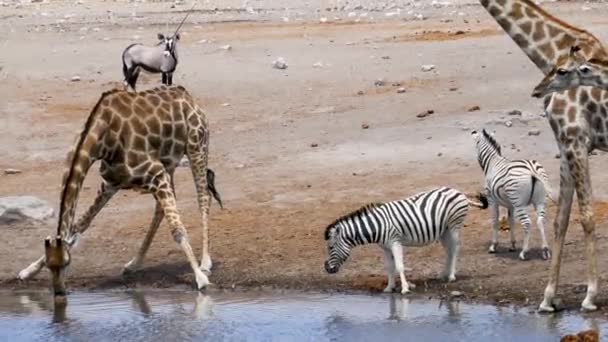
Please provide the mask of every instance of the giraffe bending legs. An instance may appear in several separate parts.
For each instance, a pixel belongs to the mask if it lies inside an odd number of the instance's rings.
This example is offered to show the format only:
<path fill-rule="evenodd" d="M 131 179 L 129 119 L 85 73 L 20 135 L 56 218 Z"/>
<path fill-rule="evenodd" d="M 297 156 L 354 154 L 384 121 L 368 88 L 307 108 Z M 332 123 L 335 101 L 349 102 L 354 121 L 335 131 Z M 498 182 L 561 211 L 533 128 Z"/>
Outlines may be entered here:
<path fill-rule="evenodd" d="M 144 258 L 164 217 L 163 209 L 160 203 L 156 200 L 154 215 L 152 221 L 138 252 L 135 257 L 124 266 L 123 270 L 123 274 L 134 272 L 140 269 L 143 263 Z M 171 173 L 171 188 L 175 197 L 175 190 L 173 173 Z"/>
<path fill-rule="evenodd" d="M 553 300 L 555 296 L 556 289 L 558 285 L 563 246 L 568 227 L 572 204 L 573 200 L 574 188 L 568 164 L 562 159 L 560 170 L 560 193 L 558 201 L 558 207 L 554 223 L 554 230 L 553 255 L 551 260 L 549 281 L 545 289 L 543 300 L 539 307 L 539 311 L 544 312 L 552 312 L 556 309 L 553 306 Z"/>
<path fill-rule="evenodd" d="M 68 237 L 70 248 L 75 246 L 80 235 L 84 233 L 89 227 L 93 219 L 108 202 L 119 189 L 111 186 L 102 181 L 96 197 L 93 203 L 78 221 L 72 230 L 76 233 L 72 236 Z M 45 256 L 43 255 L 23 270 L 19 272 L 18 278 L 22 280 L 26 280 L 31 278 L 37 274 L 45 266 Z"/>
<path fill-rule="evenodd" d="M 184 252 L 189 263 L 194 273 L 198 290 L 210 285 L 208 278 L 199 268 L 189 241 L 187 232 L 178 214 L 174 193 L 171 186 L 171 178 L 165 170 L 156 176 L 153 192 L 156 199 L 159 202 L 165 216 L 171 228 L 171 232 L 174 239 Z"/>

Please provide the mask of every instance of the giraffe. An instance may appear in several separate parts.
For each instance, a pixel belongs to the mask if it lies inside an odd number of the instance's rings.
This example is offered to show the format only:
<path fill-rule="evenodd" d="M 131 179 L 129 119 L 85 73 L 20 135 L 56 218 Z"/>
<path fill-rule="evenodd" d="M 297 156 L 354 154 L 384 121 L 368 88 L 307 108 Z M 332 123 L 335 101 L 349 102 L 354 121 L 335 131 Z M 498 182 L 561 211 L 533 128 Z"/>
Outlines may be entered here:
<path fill-rule="evenodd" d="M 207 168 L 209 137 L 208 122 L 203 112 L 183 86 L 162 86 L 137 93 L 115 89 L 103 93 L 91 112 L 67 159 L 68 166 L 63 178 L 57 232 L 54 238 L 45 238 L 45 254 L 19 273 L 19 278 L 23 280 L 31 278 L 45 266 L 51 271 L 51 279 L 55 298 L 66 296 L 65 274 L 70 261 L 70 249 L 76 244 L 78 237 L 86 231 L 97 214 L 120 189 L 131 189 L 144 193 L 151 193 L 156 201 L 154 216 L 146 235 L 136 255 L 122 270 L 126 273 L 136 271 L 141 267 L 146 253 L 163 218 L 167 218 L 173 238 L 183 251 L 194 273 L 197 288 L 201 289 L 210 284 L 206 274 L 211 270 L 212 262 L 209 254 L 208 221 L 211 193 L 221 205 L 221 200 L 215 188 L 213 171 Z M 187 233 L 178 213 L 174 191 L 173 174 L 184 153 L 188 157 L 195 185 L 199 210 L 202 217 L 203 234 L 203 247 L 201 263 L 197 264 Z M 100 174 L 103 179 L 94 202 L 77 222 L 73 224 L 78 197 L 83 182 L 90 167 L 97 160 L 101 161 Z"/>
<path fill-rule="evenodd" d="M 579 53 L 580 49 L 578 46 L 573 46 L 570 51 L 568 58 L 562 61 L 533 89 L 532 97 L 543 97 L 549 95 L 550 93 L 562 91 L 580 86 L 590 86 L 601 89 L 608 90 L 608 60 L 593 59 L 587 60 Z M 599 120 L 596 124 L 600 124 Z"/>
<path fill-rule="evenodd" d="M 567 231 L 575 190 L 579 205 L 580 219 L 585 235 L 587 267 L 587 292 L 582 304 L 582 309 L 592 311 L 597 309 L 594 301 L 597 291 L 597 271 L 595 239 L 595 223 L 591 203 L 591 187 L 588 160 L 588 150 L 595 148 L 608 149 L 608 127 L 604 127 L 608 105 L 604 100 L 608 98 L 607 92 L 589 87 L 577 87 L 545 97 L 544 108 L 561 153 L 560 170 L 560 192 L 556 217 L 554 221 L 554 231 L 553 254 L 543 300 L 539 306 L 539 312 L 555 312 L 554 299 L 558 284 L 564 239 Z M 598 39 L 590 33 L 575 27 L 551 15 L 530 0 L 479 0 L 482 5 L 545 76 L 563 59 L 567 57 L 570 47 L 576 45 L 580 47 L 581 54 L 588 59 L 594 58 L 605 59 L 608 54 Z M 593 126 L 597 122 L 600 126 Z"/>

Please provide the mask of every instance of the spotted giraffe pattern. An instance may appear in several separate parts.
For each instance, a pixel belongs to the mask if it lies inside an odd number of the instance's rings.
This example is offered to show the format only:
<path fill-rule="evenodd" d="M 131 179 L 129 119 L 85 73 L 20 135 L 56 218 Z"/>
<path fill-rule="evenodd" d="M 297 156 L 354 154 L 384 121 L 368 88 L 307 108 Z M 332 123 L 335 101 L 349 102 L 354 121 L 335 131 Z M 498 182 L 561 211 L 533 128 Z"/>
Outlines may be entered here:
<path fill-rule="evenodd" d="M 591 204 L 591 187 L 588 162 L 588 151 L 593 148 L 608 149 L 607 141 L 608 135 L 605 125 L 608 105 L 606 92 L 593 89 L 589 87 L 578 87 L 559 93 L 555 93 L 544 101 L 546 113 L 561 152 L 560 179 L 560 191 L 557 215 L 554 222 L 555 235 L 549 280 L 544 292 L 544 298 L 538 310 L 545 311 L 554 311 L 553 302 L 558 283 L 564 240 L 568 225 L 575 189 L 578 197 L 581 222 L 585 235 L 587 266 L 587 294 L 581 305 L 586 310 L 595 310 L 594 298 L 597 292 L 597 268 L 595 254 L 595 225 Z M 572 26 L 551 15 L 529 0 L 480 0 L 480 2 L 504 30 L 546 76 L 563 58 L 567 58 L 571 46 L 578 45 L 586 58 L 601 58 L 606 56 L 607 52 L 597 38 L 588 32 Z"/>
<path fill-rule="evenodd" d="M 204 272 L 212 268 L 208 248 L 208 218 L 210 203 L 209 189 L 214 190 L 213 184 L 209 184 L 211 170 L 207 169 L 209 137 L 208 123 L 205 114 L 182 86 L 163 86 L 149 90 L 135 93 L 121 90 L 113 90 L 103 94 L 91 112 L 73 150 L 68 156 L 68 167 L 63 179 L 59 219 L 56 238 L 45 240 L 45 255 L 20 272 L 20 279 L 29 279 L 45 265 L 51 270 L 56 296 L 65 294 L 64 270 L 70 262 L 69 248 L 74 245 L 79 235 L 85 232 L 96 215 L 119 189 L 129 189 L 153 194 L 157 202 L 153 220 L 137 255 L 125 267 L 125 271 L 134 271 L 140 267 L 146 252 L 163 218 L 167 218 L 174 239 L 184 252 L 195 274 L 198 289 L 210 284 Z M 202 217 L 203 233 L 203 253 L 200 269 L 188 240 L 188 235 L 177 211 L 173 182 L 173 173 L 185 154 L 189 159 L 196 189 L 199 208 Z M 94 162 L 100 160 L 100 174 L 103 180 L 94 203 L 76 224 L 72 224 L 79 193 L 88 170 Z"/>

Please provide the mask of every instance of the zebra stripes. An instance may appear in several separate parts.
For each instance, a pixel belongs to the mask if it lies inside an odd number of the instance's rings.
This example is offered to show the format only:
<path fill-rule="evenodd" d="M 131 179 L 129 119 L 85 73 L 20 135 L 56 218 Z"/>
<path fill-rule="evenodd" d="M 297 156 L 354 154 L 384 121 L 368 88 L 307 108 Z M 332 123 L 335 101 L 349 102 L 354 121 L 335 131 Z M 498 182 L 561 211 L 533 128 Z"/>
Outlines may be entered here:
<path fill-rule="evenodd" d="M 458 234 L 467 214 L 469 204 L 486 209 L 488 202 L 483 194 L 478 194 L 481 204 L 472 201 L 459 191 L 445 186 L 425 192 L 419 193 L 406 199 L 384 203 L 375 203 L 369 204 L 332 222 L 325 230 L 325 238 L 328 242 L 328 258 L 325 263 L 325 268 L 328 273 L 337 273 L 340 267 L 348 258 L 353 247 L 368 244 L 379 244 L 385 252 L 385 265 L 388 276 L 388 285 L 384 292 L 392 292 L 395 287 L 395 271 L 399 273 L 402 286 L 402 294 L 409 291 L 404 272 L 402 246 L 421 246 L 440 240 L 446 252 L 447 259 L 443 276 L 450 281 L 455 280 L 455 265 L 458 248 Z"/>
<path fill-rule="evenodd" d="M 521 222 L 524 233 L 524 241 L 519 257 L 524 261 L 529 250 L 530 228 L 531 223 L 530 218 L 526 210 L 529 205 L 533 204 L 537 213 L 537 225 L 541 235 L 542 243 L 542 259 L 550 259 L 550 252 L 544 232 L 545 212 L 545 196 L 553 199 L 547 173 L 541 164 L 534 160 L 510 160 L 502 156 L 500 144 L 484 129 L 479 133 L 473 130 L 472 135 L 476 143 L 477 154 L 479 164 L 484 173 L 486 190 L 488 194 L 492 216 L 492 240 L 489 249 L 489 253 L 495 253 L 497 245 L 499 206 L 507 207 L 508 211 L 511 245 L 510 250 L 515 251 L 514 223 L 515 217 Z"/>

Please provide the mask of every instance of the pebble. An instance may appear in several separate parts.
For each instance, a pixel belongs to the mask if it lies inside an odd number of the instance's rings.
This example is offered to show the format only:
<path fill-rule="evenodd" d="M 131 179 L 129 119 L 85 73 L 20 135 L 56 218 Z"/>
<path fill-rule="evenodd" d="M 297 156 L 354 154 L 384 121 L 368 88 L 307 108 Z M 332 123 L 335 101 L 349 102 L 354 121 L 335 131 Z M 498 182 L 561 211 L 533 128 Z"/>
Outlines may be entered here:
<path fill-rule="evenodd" d="M 522 116 L 522 112 L 518 110 L 513 110 L 508 112 L 508 115 L 515 116 Z"/>
<path fill-rule="evenodd" d="M 281 69 L 281 70 L 289 68 L 286 62 L 283 57 L 279 57 L 274 61 L 272 63 L 272 67 L 276 69 Z"/>
<path fill-rule="evenodd" d="M 357 96 L 358 94 L 360 96 L 365 94 L 364 91 L 360 90 L 357 92 Z"/>
<path fill-rule="evenodd" d="M 451 297 L 459 297 L 463 296 L 463 292 L 459 291 L 451 291 L 450 294 Z"/>
<path fill-rule="evenodd" d="M 407 90 L 403 87 L 401 87 L 397 89 L 397 93 L 402 94 L 400 93 L 405 93 L 406 91 Z"/>
<path fill-rule="evenodd" d="M 479 111 L 481 109 L 480 106 L 476 105 L 471 107 L 467 110 L 470 112 Z"/>
<path fill-rule="evenodd" d="M 369 123 L 365 122 L 361 124 L 361 128 L 364 129 L 369 129 L 370 125 Z"/>
<path fill-rule="evenodd" d="M 531 129 L 528 131 L 528 135 L 531 136 L 537 136 L 541 134 L 539 133 L 541 133 L 539 129 Z"/>
<path fill-rule="evenodd" d="M 319 61 L 320 62 L 317 62 L 312 65 L 314 69 L 315 68 L 322 68 L 324 67 L 323 63 Z"/>
<path fill-rule="evenodd" d="M 74 76 L 70 79 L 72 83 L 73 82 L 77 82 L 81 81 L 81 80 L 80 76 Z"/>
<path fill-rule="evenodd" d="M 427 110 L 416 115 L 419 118 L 423 118 L 432 114 L 434 114 L 434 110 L 430 109 L 431 110 Z"/>
<path fill-rule="evenodd" d="M 228 51 L 232 50 L 232 46 L 228 44 L 228 45 L 221 46 L 220 49 Z"/>
<path fill-rule="evenodd" d="M 506 127 L 511 127 L 513 125 L 511 121 L 509 120 L 504 123 Z"/>
<path fill-rule="evenodd" d="M 380 78 L 378 79 L 374 82 L 375 87 L 376 86 L 384 86 L 386 85 L 386 81 L 382 78 Z"/>
<path fill-rule="evenodd" d="M 435 65 L 434 65 L 428 64 L 430 65 L 423 65 L 421 66 L 421 70 L 424 72 L 428 72 L 434 70 L 436 68 Z"/>
<path fill-rule="evenodd" d="M 318 143 L 311 143 L 310 147 L 311 146 L 313 148 L 314 148 L 318 147 Z"/>
<path fill-rule="evenodd" d="M 12 175 L 21 173 L 22 171 L 18 169 L 8 168 L 9 169 L 5 169 L 4 172 L 7 175 Z"/>

